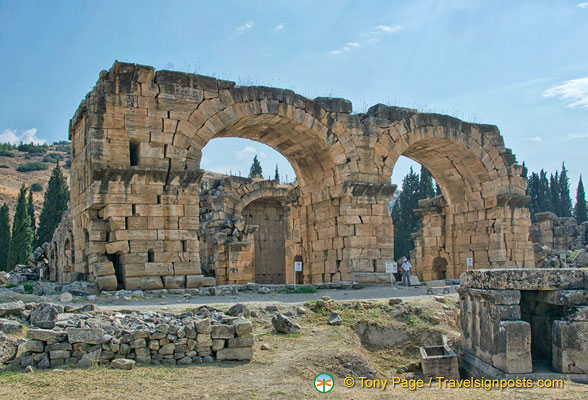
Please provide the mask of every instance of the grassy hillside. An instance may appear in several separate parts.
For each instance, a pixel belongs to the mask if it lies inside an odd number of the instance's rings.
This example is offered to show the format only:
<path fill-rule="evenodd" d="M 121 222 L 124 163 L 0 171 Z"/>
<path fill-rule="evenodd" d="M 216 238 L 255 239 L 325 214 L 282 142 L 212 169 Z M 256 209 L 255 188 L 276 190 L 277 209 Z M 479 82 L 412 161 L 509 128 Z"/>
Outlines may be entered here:
<path fill-rule="evenodd" d="M 37 192 L 33 192 L 33 196 L 35 208 L 35 212 L 37 219 L 41 210 L 47 184 L 55 164 L 58 159 L 64 173 L 69 183 L 69 170 L 66 166 L 70 157 L 69 142 L 60 142 L 42 148 L 38 146 L 31 147 L 25 146 L 20 147 L 0 144 L 0 204 L 5 203 L 9 205 L 11 221 L 19 190 L 23 183 L 28 187 L 36 183 L 42 184 L 42 190 Z M 20 172 L 23 170 L 46 167 L 46 169 L 36 170 L 31 170 L 27 172 Z"/>

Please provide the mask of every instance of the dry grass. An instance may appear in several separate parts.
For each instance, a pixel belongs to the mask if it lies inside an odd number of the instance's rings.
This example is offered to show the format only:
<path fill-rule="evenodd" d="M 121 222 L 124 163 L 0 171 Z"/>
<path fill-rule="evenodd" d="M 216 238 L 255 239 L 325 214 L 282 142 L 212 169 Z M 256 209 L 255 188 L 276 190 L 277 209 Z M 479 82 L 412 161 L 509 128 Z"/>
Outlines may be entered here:
<path fill-rule="evenodd" d="M 269 313 L 255 319 L 256 349 L 252 362 L 225 362 L 186 367 L 138 367 L 132 371 L 120 371 L 102 367 L 93 368 L 89 370 L 67 370 L 62 372 L 38 371 L 28 374 L 8 370 L 0 371 L 0 399 L 127 399 L 131 398 L 158 399 L 310 399 L 388 399 L 392 398 L 413 399 L 497 399 L 507 397 L 511 399 L 553 399 L 588 398 L 588 386 L 567 383 L 564 389 L 532 389 L 499 391 L 495 390 L 488 392 L 481 389 L 421 389 L 414 391 L 388 387 L 383 391 L 376 389 L 344 388 L 343 377 L 355 374 L 362 363 L 366 362 L 376 366 L 379 376 L 388 378 L 397 374 L 393 370 L 415 359 L 412 351 L 363 348 L 353 331 L 351 319 L 347 314 L 348 322 L 341 326 L 335 327 L 326 325 L 324 315 L 310 314 L 297 320 L 303 328 L 299 335 L 282 335 L 272 333 Z M 323 371 L 334 376 L 335 386 L 330 394 L 321 394 L 315 391 L 313 384 L 314 377 Z M 352 367 L 342 365 L 341 358 L 357 361 Z M 271 351 L 258 350 L 262 342 L 271 345 Z M 432 301 L 429 306 L 435 309 L 442 306 Z M 377 318 L 383 317 L 373 310 Z"/>

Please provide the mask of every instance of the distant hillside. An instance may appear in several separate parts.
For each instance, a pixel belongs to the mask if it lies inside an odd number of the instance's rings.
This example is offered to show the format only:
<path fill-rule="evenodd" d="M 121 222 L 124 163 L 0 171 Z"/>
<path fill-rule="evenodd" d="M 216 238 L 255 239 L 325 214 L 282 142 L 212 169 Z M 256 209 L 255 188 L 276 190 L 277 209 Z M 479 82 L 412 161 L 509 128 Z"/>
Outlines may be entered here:
<path fill-rule="evenodd" d="M 19 191 L 22 183 L 29 187 L 35 183 L 42 184 L 42 190 L 38 192 L 33 192 L 33 196 L 37 221 L 42 205 L 49 178 L 57 160 L 62 167 L 63 172 L 69 182 L 70 143 L 65 141 L 49 145 L 37 146 L 33 145 L 15 146 L 7 144 L 0 144 L 0 205 L 4 203 L 9 204 L 11 222 Z M 47 166 L 45 170 L 32 170 L 28 172 L 21 172 L 16 169 L 38 168 Z"/>

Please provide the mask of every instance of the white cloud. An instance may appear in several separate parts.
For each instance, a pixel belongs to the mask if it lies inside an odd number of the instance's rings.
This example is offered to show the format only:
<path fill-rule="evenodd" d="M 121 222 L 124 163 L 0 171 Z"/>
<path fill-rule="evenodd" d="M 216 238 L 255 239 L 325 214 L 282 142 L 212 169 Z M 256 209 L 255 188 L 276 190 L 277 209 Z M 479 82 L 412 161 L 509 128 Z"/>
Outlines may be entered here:
<path fill-rule="evenodd" d="M 585 9 L 588 8 L 588 2 L 581 2 L 583 3 L 578 3 L 576 6 L 579 8 Z"/>
<path fill-rule="evenodd" d="M 353 41 L 347 43 L 339 48 L 326 52 L 330 55 L 337 55 L 341 54 L 346 53 L 359 48 L 366 44 L 375 43 L 379 41 L 381 36 L 384 35 L 396 33 L 403 28 L 399 25 L 395 25 L 391 26 L 387 25 L 378 25 L 371 28 L 365 32 L 360 35 L 361 40 Z"/>
<path fill-rule="evenodd" d="M 272 29 L 272 30 L 276 32 L 283 30 L 285 27 L 285 25 L 284 24 L 280 24 L 276 26 Z"/>
<path fill-rule="evenodd" d="M 249 30 L 253 27 L 254 23 L 255 22 L 250 20 L 243 24 L 238 27 L 237 28 L 235 34 L 234 33 L 233 37 L 238 37 L 248 30 Z"/>
<path fill-rule="evenodd" d="M 568 135 L 568 139 L 579 139 L 588 138 L 588 133 L 584 133 L 582 134 L 570 134 Z"/>
<path fill-rule="evenodd" d="M 399 25 L 390 26 L 384 25 L 379 25 L 372 28 L 370 33 L 372 34 L 385 33 L 394 33 L 399 31 L 403 28 Z"/>
<path fill-rule="evenodd" d="M 562 84 L 549 88 L 543 92 L 543 97 L 556 97 L 562 100 L 566 100 L 568 103 L 567 108 L 583 108 L 588 109 L 588 77 L 566 81 Z"/>
<path fill-rule="evenodd" d="M 543 138 L 539 136 L 535 136 L 528 139 L 529 140 L 533 142 L 542 142 L 543 140 Z"/>
<path fill-rule="evenodd" d="M 241 149 L 242 150 L 234 151 L 235 157 L 239 160 L 250 160 L 257 154 L 257 150 L 252 146 L 248 145 Z"/>
<path fill-rule="evenodd" d="M 0 143 L 7 143 L 16 144 L 23 143 L 44 144 L 46 140 L 41 139 L 36 136 L 37 130 L 36 128 L 32 128 L 21 132 L 19 135 L 16 129 L 6 129 L 0 136 Z"/>

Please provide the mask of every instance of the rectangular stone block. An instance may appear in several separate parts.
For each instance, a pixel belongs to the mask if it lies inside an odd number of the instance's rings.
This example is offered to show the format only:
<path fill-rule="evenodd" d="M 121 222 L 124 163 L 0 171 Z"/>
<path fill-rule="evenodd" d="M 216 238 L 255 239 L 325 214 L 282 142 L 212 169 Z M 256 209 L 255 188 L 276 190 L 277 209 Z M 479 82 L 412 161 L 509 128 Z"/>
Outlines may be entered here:
<path fill-rule="evenodd" d="M 498 332 L 494 332 L 494 347 L 492 357 L 492 365 L 496 368 L 507 373 L 529 373 L 533 371 L 531 353 L 531 328 L 529 323 L 522 321 L 501 321 L 498 325 Z"/>
<path fill-rule="evenodd" d="M 557 372 L 575 374 L 588 374 L 588 322 L 572 322 L 555 320 L 553 323 L 553 345 L 552 349 L 553 357 L 552 356 L 553 369 Z"/>
<path fill-rule="evenodd" d="M 162 279 L 164 279 L 164 285 L 166 289 L 181 289 L 186 287 L 185 284 L 185 276 L 166 276 Z"/>
<path fill-rule="evenodd" d="M 217 360 L 251 360 L 253 356 L 253 347 L 237 347 L 235 348 L 227 348 L 217 351 L 216 356 Z"/>

